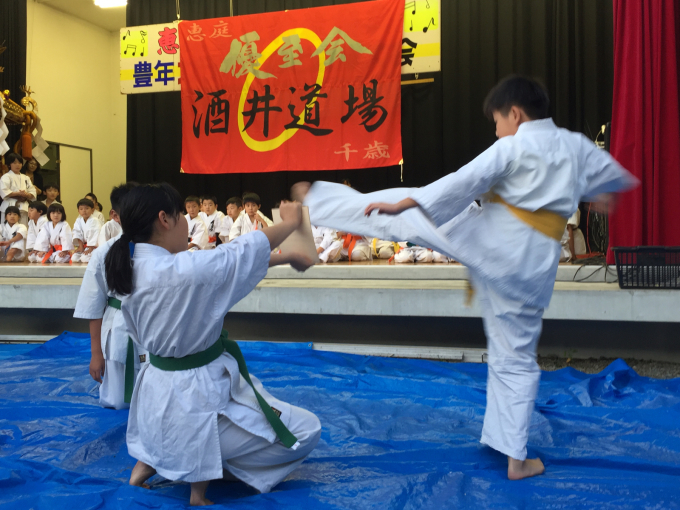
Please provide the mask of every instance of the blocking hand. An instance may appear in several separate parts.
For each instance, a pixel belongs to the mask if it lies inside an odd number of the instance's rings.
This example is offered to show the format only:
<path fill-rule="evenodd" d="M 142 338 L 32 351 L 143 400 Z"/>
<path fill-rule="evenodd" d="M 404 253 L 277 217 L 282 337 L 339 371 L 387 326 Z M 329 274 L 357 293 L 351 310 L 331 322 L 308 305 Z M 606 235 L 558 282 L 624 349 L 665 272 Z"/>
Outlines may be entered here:
<path fill-rule="evenodd" d="M 282 221 L 290 222 L 296 225 L 296 226 L 300 224 L 302 219 L 302 206 L 300 203 L 292 202 L 287 202 L 283 201 L 280 205 L 279 211 L 280 215 Z"/>

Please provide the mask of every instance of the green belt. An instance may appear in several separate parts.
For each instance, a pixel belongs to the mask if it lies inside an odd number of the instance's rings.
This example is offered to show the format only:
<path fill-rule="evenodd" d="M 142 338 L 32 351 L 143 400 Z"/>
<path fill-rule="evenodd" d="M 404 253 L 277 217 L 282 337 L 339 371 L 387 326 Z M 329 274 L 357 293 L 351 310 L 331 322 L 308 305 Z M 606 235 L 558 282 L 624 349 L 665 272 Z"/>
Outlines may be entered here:
<path fill-rule="evenodd" d="M 134 347 L 131 339 L 128 335 L 128 341 L 126 358 L 125 369 L 125 379 L 124 402 L 130 404 L 134 387 L 135 378 L 134 371 Z M 122 305 L 121 301 L 113 297 L 108 297 L 108 306 L 118 310 L 120 310 Z"/>
<path fill-rule="evenodd" d="M 162 357 L 149 353 L 150 362 L 154 367 L 166 371 L 176 371 L 194 369 L 207 365 L 216 359 L 225 351 L 237 361 L 240 373 L 253 390 L 263 413 L 269 422 L 283 445 L 289 448 L 296 449 L 299 445 L 297 439 L 287 428 L 276 413 L 255 388 L 250 377 L 244 358 L 238 345 L 235 341 L 229 340 L 227 331 L 223 330 L 218 340 L 210 347 L 203 351 L 180 358 Z"/>

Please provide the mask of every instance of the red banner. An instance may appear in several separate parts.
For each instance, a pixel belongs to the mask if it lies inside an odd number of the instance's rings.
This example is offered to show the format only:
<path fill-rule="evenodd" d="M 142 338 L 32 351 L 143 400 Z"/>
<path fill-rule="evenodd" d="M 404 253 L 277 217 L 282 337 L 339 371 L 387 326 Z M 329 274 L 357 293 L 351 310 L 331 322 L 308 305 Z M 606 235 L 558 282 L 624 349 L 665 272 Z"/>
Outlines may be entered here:
<path fill-rule="evenodd" d="M 401 42 L 403 30 L 404 0 L 375 0 L 370 2 L 180 23 L 182 99 L 182 170 L 187 173 L 234 173 L 291 170 L 329 170 L 380 167 L 398 164 L 401 159 Z"/>

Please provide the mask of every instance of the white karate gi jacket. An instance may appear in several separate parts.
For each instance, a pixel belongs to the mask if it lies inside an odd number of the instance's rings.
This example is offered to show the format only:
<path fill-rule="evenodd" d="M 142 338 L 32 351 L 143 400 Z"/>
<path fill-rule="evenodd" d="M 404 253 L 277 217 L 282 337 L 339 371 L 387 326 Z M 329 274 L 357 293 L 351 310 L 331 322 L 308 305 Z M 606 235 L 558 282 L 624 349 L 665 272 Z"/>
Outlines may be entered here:
<path fill-rule="evenodd" d="M 62 245 L 62 251 L 70 251 L 74 249 L 72 238 L 72 232 L 68 223 L 64 221 L 59 222 L 55 227 L 52 221 L 48 221 L 42 228 L 37 237 L 34 247 L 34 251 L 43 252 L 48 252 L 50 248 L 56 245 Z"/>
<path fill-rule="evenodd" d="M 102 225 L 97 218 L 91 215 L 86 222 L 80 215 L 75 222 L 72 232 L 72 239 L 78 239 L 89 247 L 97 247 L 98 239 Z"/>
<path fill-rule="evenodd" d="M 229 241 L 230 230 L 234 223 L 234 220 L 230 216 L 226 215 L 222 218 L 219 228 L 219 236 L 223 243 L 228 243 Z"/>
<path fill-rule="evenodd" d="M 337 231 L 329 228 L 323 227 L 312 226 L 312 232 L 316 248 L 321 248 L 324 250 L 328 249 L 332 244 L 333 242 L 341 240 L 339 239 Z"/>
<path fill-rule="evenodd" d="M 149 244 L 137 244 L 134 253 L 133 294 L 123 297 L 122 308 L 130 337 L 151 353 L 165 357 L 182 357 L 202 351 L 213 345 L 220 336 L 225 315 L 234 305 L 254 289 L 267 272 L 271 250 L 267 237 L 261 232 L 255 232 L 214 249 L 173 255 L 161 247 Z M 253 390 L 239 374 L 236 359 L 225 353 L 208 365 L 193 370 L 165 371 L 143 364 L 136 383 L 129 414 L 127 437 L 128 452 L 131 456 L 155 468 L 164 478 L 194 482 L 222 478 L 223 471 L 217 423 L 219 415 L 223 415 L 243 429 L 274 443 L 278 438 L 261 411 Z M 281 419 L 286 424 L 290 416 L 290 405 L 273 398 L 251 374 L 252 381 L 269 404 L 282 412 Z"/>
<path fill-rule="evenodd" d="M 216 242 L 217 236 L 221 230 L 221 226 L 225 215 L 219 211 L 215 211 L 212 215 L 208 216 L 205 212 L 199 212 L 199 215 L 202 219 L 207 228 L 208 240 L 208 247 L 214 248 L 216 246 Z"/>
<path fill-rule="evenodd" d="M 113 220 L 110 220 L 104 224 L 101 229 L 98 237 L 97 244 L 98 248 L 102 246 L 111 239 L 116 238 L 120 236 L 122 232 L 122 228 L 119 223 Z"/>
<path fill-rule="evenodd" d="M 28 225 L 28 231 L 26 241 L 26 249 L 28 252 L 32 251 L 36 241 L 39 233 L 42 228 L 48 221 L 47 216 L 42 214 L 38 219 L 37 224 L 33 220 L 29 220 Z"/>
<path fill-rule="evenodd" d="M 568 259 L 572 257 L 569 245 L 569 231 L 568 226 L 573 226 L 574 246 L 576 253 L 573 255 L 580 255 L 585 254 L 587 249 L 584 236 L 581 230 L 578 228 L 580 224 L 580 210 L 577 209 L 575 213 L 570 217 L 561 240 L 561 259 Z"/>
<path fill-rule="evenodd" d="M 2 235 L 3 241 L 8 241 L 14 238 L 18 234 L 22 234 L 22 239 L 13 243 L 7 247 L 2 249 L 13 249 L 15 248 L 24 251 L 26 250 L 27 228 L 26 226 L 18 222 L 11 226 L 6 222 L 3 222 L 2 227 Z"/>
<path fill-rule="evenodd" d="M 253 231 L 259 230 L 261 227 L 261 222 L 257 221 L 251 222 L 249 216 L 243 212 L 241 214 L 233 224 L 230 230 L 229 237 L 230 241 L 240 236 Z M 267 217 L 261 213 L 259 213 L 265 221 L 268 226 L 272 226 L 273 222 Z"/>
<path fill-rule="evenodd" d="M 91 216 L 98 220 L 100 224 L 100 225 L 104 225 L 105 222 L 106 224 L 106 220 L 104 216 L 98 209 L 94 209 L 92 214 Z"/>
<path fill-rule="evenodd" d="M 5 198 L 11 193 L 19 191 L 26 191 L 34 196 L 33 201 L 36 197 L 36 189 L 29 177 L 21 173 L 17 174 L 10 170 L 0 178 L 0 198 L 2 198 L 2 204 L 0 204 L 0 211 L 3 212 L 10 206 L 17 206 L 23 212 L 28 212 L 28 207 L 29 201 L 17 202 L 17 198 Z"/>
<path fill-rule="evenodd" d="M 321 182 L 314 183 L 305 199 L 313 223 L 399 242 L 405 240 L 438 251 L 466 265 L 474 278 L 481 278 L 501 294 L 536 307 L 547 308 L 552 295 L 561 248 L 559 242 L 539 232 L 515 217 L 504 204 L 487 202 L 484 194 L 493 191 L 509 204 L 530 211 L 546 209 L 567 218 L 573 214 L 582 199 L 587 201 L 602 193 L 622 191 L 636 186 L 638 180 L 624 169 L 605 151 L 599 149 L 584 135 L 556 127 L 551 118 L 522 123 L 515 135 L 502 138 L 464 167 L 423 188 L 396 188 L 363 195 L 345 186 Z M 373 214 L 367 218 L 363 216 L 364 209 L 371 202 L 396 202 L 412 197 L 421 207 L 407 210 L 397 217 Z M 480 208 L 474 202 L 475 198 L 483 200 Z"/>
<path fill-rule="evenodd" d="M 206 226 L 199 213 L 194 220 L 190 218 L 189 214 L 185 215 L 188 225 L 188 244 L 194 244 L 201 250 L 205 249 L 208 244 L 208 235 Z"/>

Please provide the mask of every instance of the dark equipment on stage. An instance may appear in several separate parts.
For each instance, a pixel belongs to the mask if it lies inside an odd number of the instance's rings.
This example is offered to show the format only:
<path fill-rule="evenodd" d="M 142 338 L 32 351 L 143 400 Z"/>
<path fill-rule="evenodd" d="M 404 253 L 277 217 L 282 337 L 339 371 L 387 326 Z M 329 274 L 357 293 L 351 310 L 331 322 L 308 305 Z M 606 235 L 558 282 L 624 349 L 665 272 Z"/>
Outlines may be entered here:
<path fill-rule="evenodd" d="M 619 287 L 623 289 L 680 289 L 680 247 L 612 247 L 615 256 Z"/>

